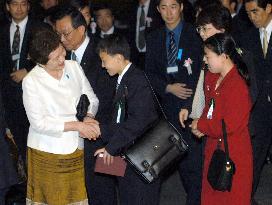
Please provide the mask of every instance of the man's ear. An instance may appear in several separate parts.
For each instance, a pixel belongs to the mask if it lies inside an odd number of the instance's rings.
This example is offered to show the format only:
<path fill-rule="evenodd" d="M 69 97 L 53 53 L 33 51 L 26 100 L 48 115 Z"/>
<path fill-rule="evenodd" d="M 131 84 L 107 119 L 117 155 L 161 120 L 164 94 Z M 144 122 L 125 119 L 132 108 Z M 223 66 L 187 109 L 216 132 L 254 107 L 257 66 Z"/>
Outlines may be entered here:
<path fill-rule="evenodd" d="M 160 10 L 158 5 L 157 8 L 157 10 L 160 14 Z"/>
<path fill-rule="evenodd" d="M 8 3 L 6 3 L 6 9 L 9 13 L 10 11 L 10 9 Z"/>
<path fill-rule="evenodd" d="M 233 1 L 230 5 L 231 10 L 234 11 L 235 11 L 236 3 L 234 2 Z"/>
<path fill-rule="evenodd" d="M 78 27 L 78 29 L 81 33 L 85 33 L 86 29 L 83 25 L 82 25 Z"/>
<path fill-rule="evenodd" d="M 184 6 L 182 2 L 180 5 L 181 15 L 183 12 Z"/>
<path fill-rule="evenodd" d="M 266 13 L 271 14 L 272 10 L 272 5 L 269 3 L 268 3 L 265 9 Z"/>

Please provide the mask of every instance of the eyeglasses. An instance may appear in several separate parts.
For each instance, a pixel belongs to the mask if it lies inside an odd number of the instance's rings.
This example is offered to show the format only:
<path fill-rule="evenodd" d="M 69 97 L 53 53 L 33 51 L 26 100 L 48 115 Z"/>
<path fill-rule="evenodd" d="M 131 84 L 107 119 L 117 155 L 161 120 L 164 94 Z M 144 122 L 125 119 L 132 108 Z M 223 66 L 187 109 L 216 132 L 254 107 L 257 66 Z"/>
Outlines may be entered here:
<path fill-rule="evenodd" d="M 200 35 L 201 32 L 206 33 L 213 28 L 206 27 L 204 26 L 200 26 L 196 28 L 196 30 Z"/>
<path fill-rule="evenodd" d="M 67 39 L 71 33 L 75 30 L 77 29 L 74 29 L 69 32 L 67 33 L 60 33 L 56 32 L 57 34 L 57 36 L 58 34 L 61 39 L 62 35 L 65 39 Z"/>

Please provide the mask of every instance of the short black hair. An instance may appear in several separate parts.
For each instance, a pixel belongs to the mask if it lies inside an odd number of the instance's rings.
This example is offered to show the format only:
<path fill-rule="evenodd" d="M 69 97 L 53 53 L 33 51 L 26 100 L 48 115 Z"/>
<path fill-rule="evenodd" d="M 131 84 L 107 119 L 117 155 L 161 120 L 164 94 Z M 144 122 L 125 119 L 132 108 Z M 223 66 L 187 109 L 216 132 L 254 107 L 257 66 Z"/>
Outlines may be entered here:
<path fill-rule="evenodd" d="M 267 4 L 271 4 L 272 6 L 272 0 L 245 0 L 244 2 L 245 4 L 249 2 L 252 2 L 253 1 L 257 3 L 258 7 L 265 9 L 267 5 Z"/>
<path fill-rule="evenodd" d="M 6 0 L 6 4 L 10 4 L 13 0 Z M 30 0 L 27 0 L 28 3 L 30 3 Z"/>
<path fill-rule="evenodd" d="M 197 0 L 194 5 L 194 6 L 197 11 L 202 10 L 206 8 L 214 5 L 221 6 L 222 4 L 220 0 Z"/>
<path fill-rule="evenodd" d="M 100 40 L 97 46 L 97 53 L 104 52 L 108 53 L 107 54 L 112 56 L 118 54 L 122 55 L 127 60 L 131 59 L 130 58 L 130 47 L 127 41 L 123 36 L 116 34 L 112 34 L 105 38 Z"/>
<path fill-rule="evenodd" d="M 177 3 L 181 5 L 182 3 L 183 5 L 183 0 L 176 0 Z M 157 0 L 156 3 L 157 6 L 160 4 L 161 0 Z"/>
<path fill-rule="evenodd" d="M 29 55 L 30 57 L 35 63 L 45 65 L 48 61 L 48 57 L 50 53 L 59 47 L 60 43 L 60 38 L 51 28 L 47 28 L 43 27 L 36 31 L 33 35 L 30 41 Z"/>
<path fill-rule="evenodd" d="M 85 8 L 85 7 L 89 7 L 90 9 L 90 5 L 89 1 L 85 0 L 69 0 L 69 5 L 73 6 L 74 7 L 79 10 L 81 10 Z"/>
<path fill-rule="evenodd" d="M 85 19 L 84 17 L 79 10 L 74 7 L 70 5 L 64 6 L 66 5 L 61 5 L 63 6 L 59 6 L 57 11 L 56 11 L 52 17 L 52 21 L 55 23 L 57 20 L 61 20 L 63 18 L 67 16 L 70 16 L 71 18 L 72 27 L 75 29 L 79 27 L 80 26 L 85 26 L 83 27 L 87 28 L 87 24 Z"/>
<path fill-rule="evenodd" d="M 230 33 L 231 32 L 232 18 L 230 13 L 228 9 L 222 6 L 214 5 L 212 5 L 202 10 L 199 14 L 197 18 L 196 25 L 199 26 L 203 26 L 207 24 L 212 24 L 216 29 L 221 30 L 219 29 L 224 29 L 226 33 Z"/>
<path fill-rule="evenodd" d="M 106 9 L 111 11 L 112 15 L 113 14 L 113 10 L 110 4 L 108 3 L 102 2 L 104 3 L 99 3 L 96 5 L 94 7 L 95 12 L 97 12 L 97 11 Z"/>

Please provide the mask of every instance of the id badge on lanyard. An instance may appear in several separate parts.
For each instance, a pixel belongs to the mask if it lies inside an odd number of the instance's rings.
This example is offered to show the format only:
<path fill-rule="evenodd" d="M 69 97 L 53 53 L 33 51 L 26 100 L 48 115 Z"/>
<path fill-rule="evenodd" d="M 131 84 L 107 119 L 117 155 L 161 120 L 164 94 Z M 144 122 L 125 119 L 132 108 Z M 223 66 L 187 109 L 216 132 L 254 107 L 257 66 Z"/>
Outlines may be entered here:
<path fill-rule="evenodd" d="M 211 98 L 210 102 L 209 103 L 209 107 L 210 105 L 207 115 L 207 119 L 212 119 L 213 118 L 213 114 L 215 106 L 215 102 L 214 98 Z"/>

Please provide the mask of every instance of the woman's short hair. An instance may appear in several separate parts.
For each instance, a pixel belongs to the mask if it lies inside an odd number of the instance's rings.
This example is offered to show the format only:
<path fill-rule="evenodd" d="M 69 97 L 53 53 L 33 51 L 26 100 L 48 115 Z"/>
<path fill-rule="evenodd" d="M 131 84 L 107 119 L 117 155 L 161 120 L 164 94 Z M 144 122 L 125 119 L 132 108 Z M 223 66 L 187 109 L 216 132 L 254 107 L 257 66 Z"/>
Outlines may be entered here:
<path fill-rule="evenodd" d="M 49 61 L 48 57 L 50 53 L 58 48 L 60 44 L 60 37 L 52 30 L 48 28 L 40 28 L 42 29 L 38 30 L 34 33 L 30 42 L 29 55 L 30 57 L 35 63 L 44 65 Z"/>
<path fill-rule="evenodd" d="M 207 24 L 212 24 L 215 28 L 219 30 L 224 29 L 226 33 L 230 33 L 231 32 L 232 18 L 230 13 L 228 9 L 222 6 L 214 5 L 203 9 L 199 14 L 196 23 L 197 26 L 203 26 Z"/>

